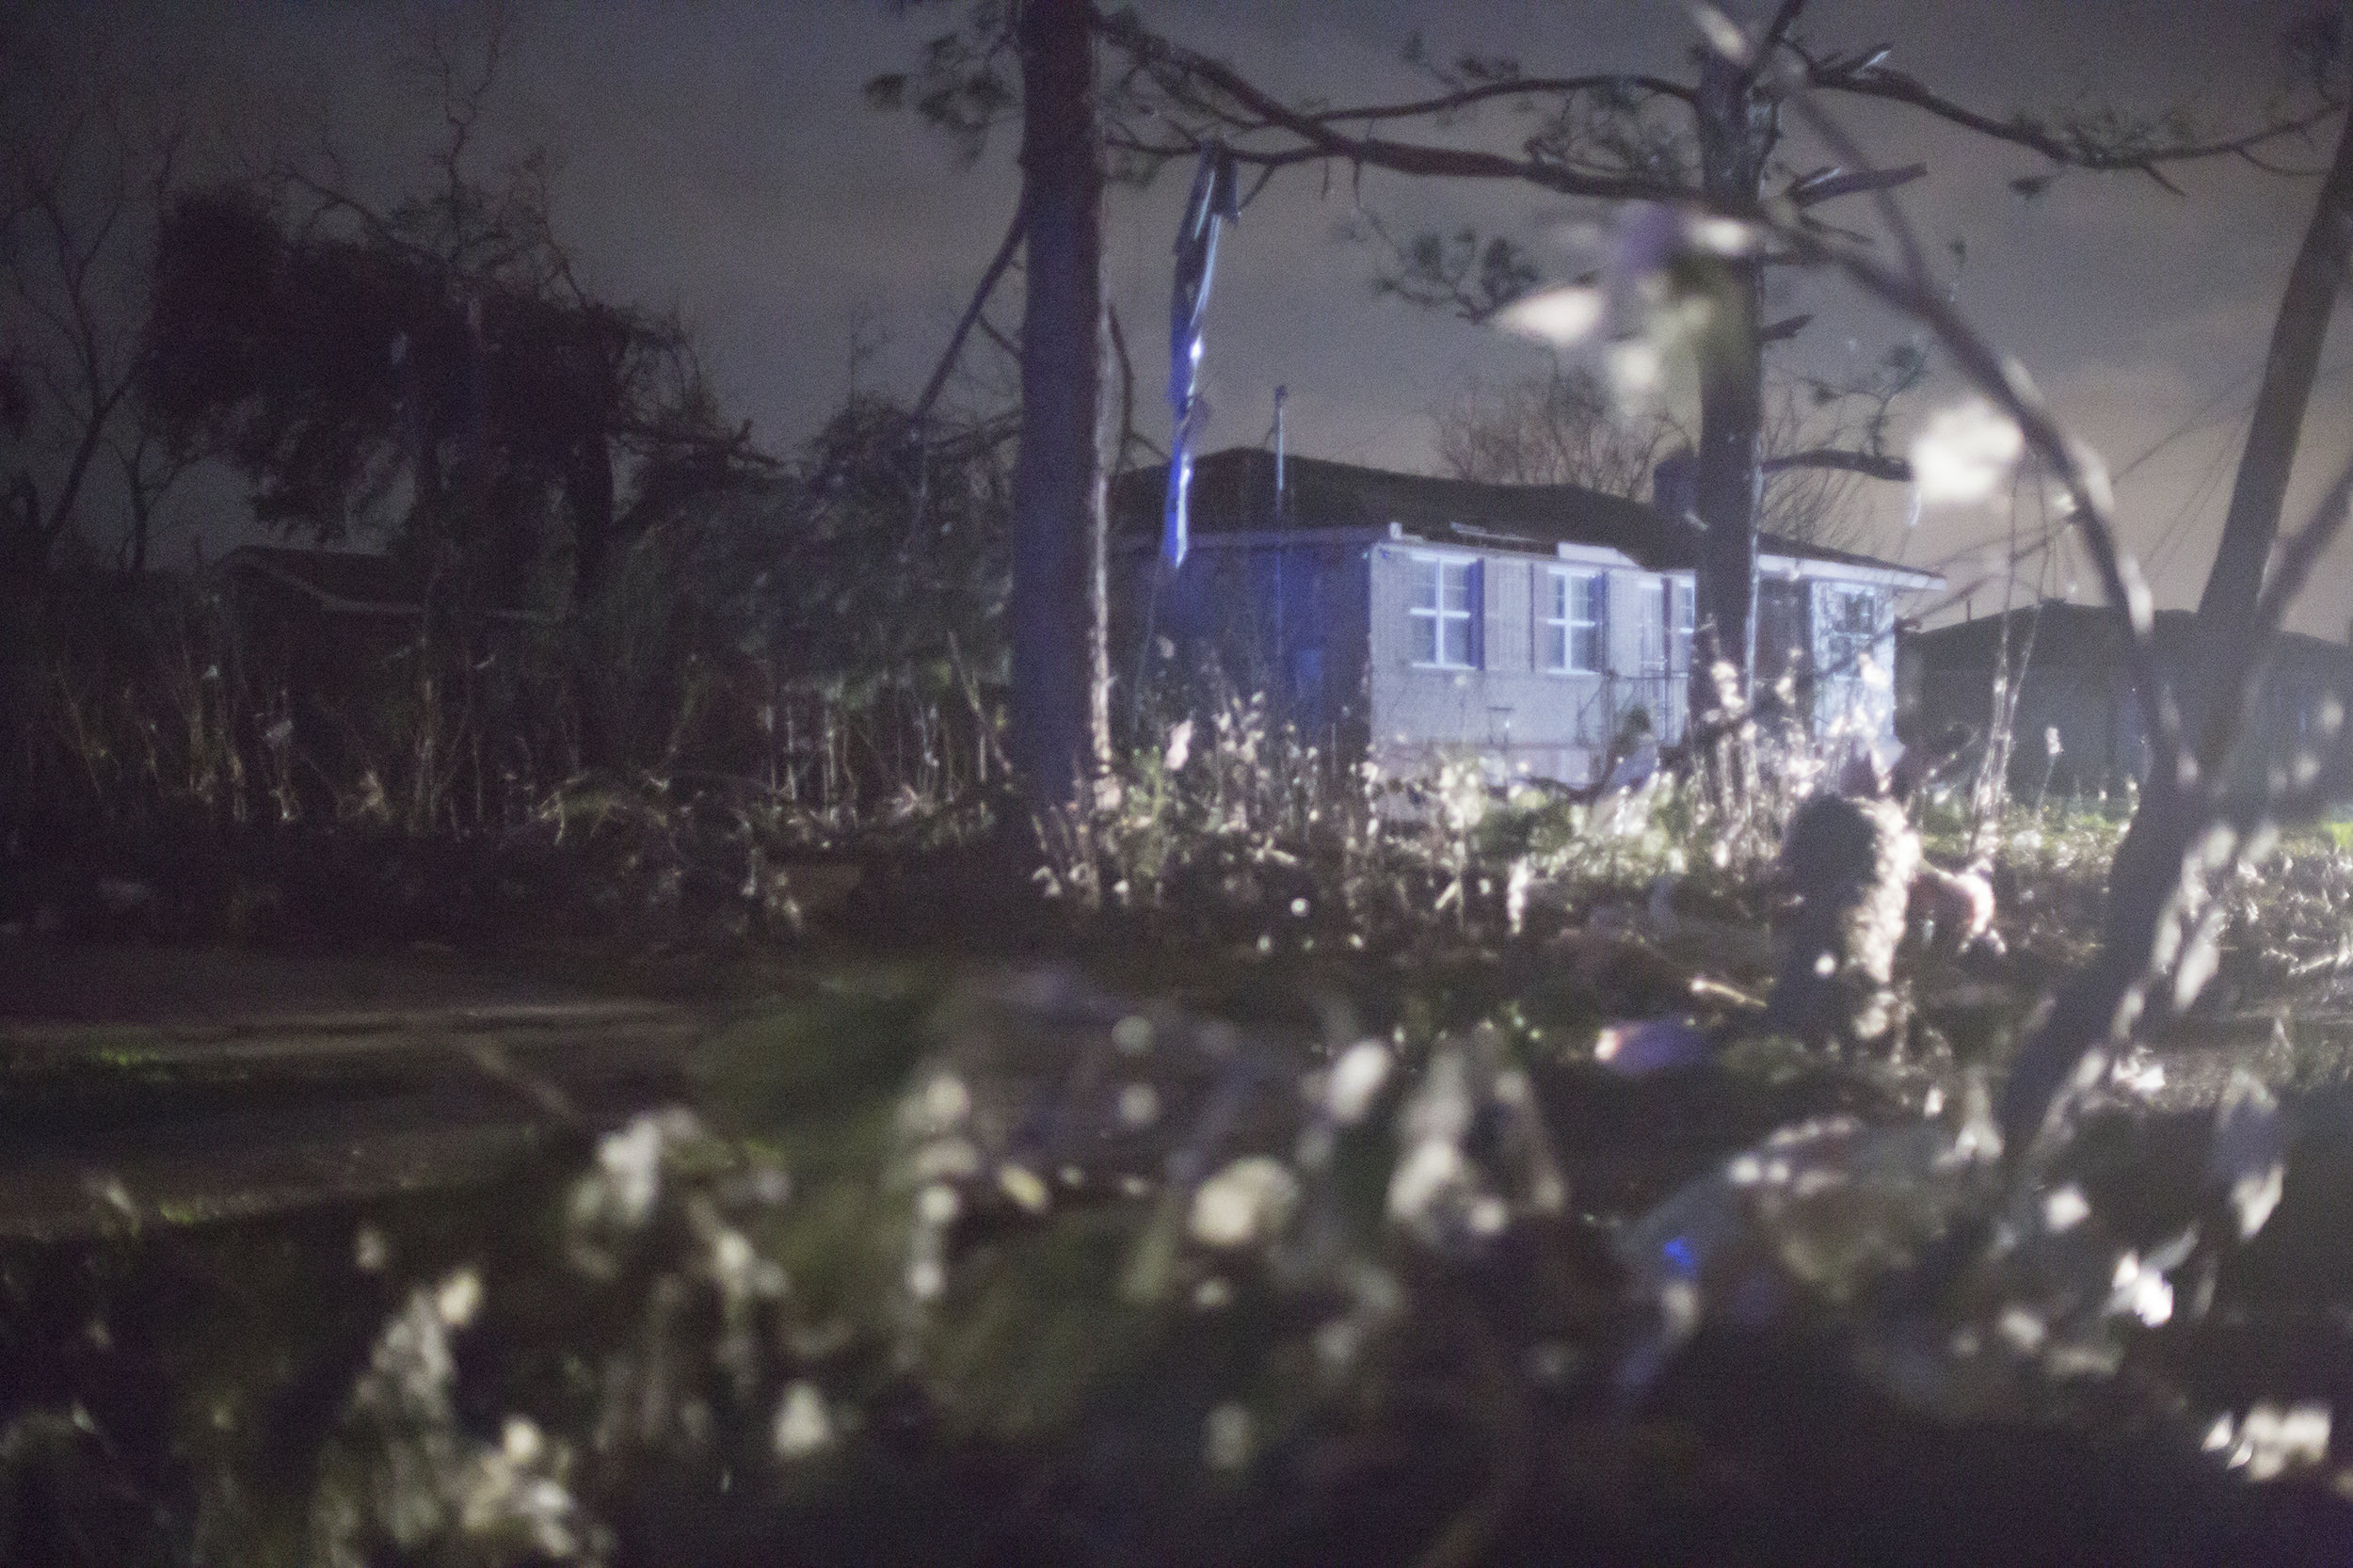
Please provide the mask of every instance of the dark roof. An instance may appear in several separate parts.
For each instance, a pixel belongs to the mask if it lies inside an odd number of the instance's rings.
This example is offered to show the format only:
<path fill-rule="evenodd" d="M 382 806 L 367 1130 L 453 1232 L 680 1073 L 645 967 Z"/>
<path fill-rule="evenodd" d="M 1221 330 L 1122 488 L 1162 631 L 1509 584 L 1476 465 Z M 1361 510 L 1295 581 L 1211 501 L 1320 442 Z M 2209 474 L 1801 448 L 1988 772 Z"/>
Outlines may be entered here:
<path fill-rule="evenodd" d="M 1993 666 L 2006 620 L 2010 626 L 2011 647 L 2015 651 L 2031 627 L 2035 639 L 2032 657 L 2038 666 L 2121 664 L 2124 642 L 2122 617 L 2105 605 L 2047 600 L 1922 632 L 1912 642 L 1916 655 L 1929 664 L 1946 667 Z M 2292 664 L 2323 666 L 2353 663 L 2353 648 L 2292 631 L 2281 634 L 2280 656 Z M 2188 610 L 2163 610 L 2154 615 L 2153 633 L 2160 654 L 2170 659 L 2185 649 L 2193 616 Z"/>
<path fill-rule="evenodd" d="M 1687 569 L 1698 564 L 1698 532 L 1647 504 L 1576 486 L 1499 485 L 1397 472 L 1311 457 L 1286 458 L 1287 524 L 1304 528 L 1366 527 L 1384 530 L 1392 520 L 1426 536 L 1458 536 L 1467 544 L 1545 552 L 1563 542 L 1615 549 L 1649 569 Z M 1195 532 L 1212 534 L 1272 527 L 1274 516 L 1274 457 L 1264 448 L 1234 447 L 1197 458 L 1190 495 L 1189 520 Z M 1164 464 L 1123 475 L 1112 494 L 1112 530 L 1127 536 L 1158 536 L 1168 472 Z M 1757 546 L 1763 553 L 1886 569 L 1916 570 L 1866 556 L 1760 534 Z"/>
<path fill-rule="evenodd" d="M 299 594 L 328 609 L 355 613 L 416 613 L 424 598 L 422 583 L 407 564 L 386 554 L 366 552 L 312 550 L 282 546 L 245 545 L 223 557 L 223 568 L 241 576 L 257 578 Z"/>
<path fill-rule="evenodd" d="M 1789 538 L 1761 531 L 1758 536 L 1759 554 L 1777 555 L 1882 570 L 1907 572 L 1942 582 L 1942 574 L 1931 568 L 1906 565 L 1862 553 Z"/>
<path fill-rule="evenodd" d="M 417 563 L 404 554 L 247 544 L 222 557 L 222 568 L 247 584 L 266 584 L 267 591 L 293 595 L 329 615 L 400 618 L 422 616 L 427 580 Z M 502 621 L 544 622 L 552 617 L 521 607 L 492 607 L 491 617 Z"/>

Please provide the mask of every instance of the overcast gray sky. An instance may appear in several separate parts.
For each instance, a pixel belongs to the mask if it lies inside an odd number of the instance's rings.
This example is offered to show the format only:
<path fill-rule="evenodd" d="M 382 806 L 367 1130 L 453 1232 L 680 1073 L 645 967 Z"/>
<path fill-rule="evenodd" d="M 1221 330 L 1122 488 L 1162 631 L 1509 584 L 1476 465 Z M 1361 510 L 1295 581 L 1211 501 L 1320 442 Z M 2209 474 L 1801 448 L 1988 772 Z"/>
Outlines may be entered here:
<path fill-rule="evenodd" d="M 505 144 L 543 143 L 559 154 L 558 220 L 592 281 L 613 295 L 681 309 L 726 400 L 772 446 L 799 440 L 858 384 L 910 394 L 925 375 L 1009 217 L 1017 189 L 1010 128 L 971 166 L 909 118 L 868 109 L 860 89 L 960 15 L 960 2 L 897 16 L 880 0 L 586 3 L 517 0 L 495 129 Z M 2183 198 L 2137 177 L 2070 175 L 2031 203 L 2006 187 L 2041 160 L 1901 111 L 1865 106 L 1850 120 L 1885 163 L 1926 160 L 1932 173 L 1902 198 L 1928 236 L 1966 242 L 1960 301 L 2030 369 L 2066 418 L 2121 471 L 2185 423 L 2196 424 L 2131 470 L 2119 488 L 2130 530 L 2168 603 L 2193 599 L 2211 550 L 2272 313 L 2315 186 L 2219 163 L 2182 173 Z M 1403 469 L 1433 466 L 1433 413 L 1465 392 L 1541 370 L 1541 351 L 1499 334 L 1373 297 L 1371 255 L 1335 235 L 1359 201 L 1396 228 L 1473 221 L 1544 246 L 1570 210 L 1531 191 L 1456 187 L 1303 169 L 1283 176 L 1250 208 L 1222 253 L 1205 369 L 1214 446 L 1261 438 L 1277 383 L 1288 384 L 1294 450 Z M 2100 99 L 2139 108 L 2187 103 L 2212 122 L 2244 121 L 2273 79 L 2276 39 L 2305 0 L 1814 0 L 1802 30 L 1823 47 L 1893 44 L 1893 63 L 1991 112 Z M 1400 46 L 1418 30 L 1434 52 L 1513 53 L 1532 71 L 1683 67 L 1689 26 L 1670 0 L 1143 0 L 1147 23 L 1289 93 L 1368 100 L 1417 88 Z M 389 185 L 411 177 L 437 124 L 392 77 L 389 13 L 375 5 L 201 0 L 107 7 L 127 47 L 175 66 L 258 138 L 333 130 L 363 176 Z M 1185 180 L 1112 196 L 1108 265 L 1155 435 L 1162 433 L 1169 249 Z M 2353 331 L 2333 333 L 2300 470 L 2299 500 L 2353 441 Z M 1991 516 L 1932 516 L 1911 533 L 1891 495 L 1869 549 L 1938 565 L 2008 526 Z M 1899 329 L 1822 284 L 1797 290 L 1817 317 L 1802 351 L 1817 360 L 1876 354 Z M 2298 624 L 2342 637 L 2353 606 L 2353 569 L 2342 552 Z"/>

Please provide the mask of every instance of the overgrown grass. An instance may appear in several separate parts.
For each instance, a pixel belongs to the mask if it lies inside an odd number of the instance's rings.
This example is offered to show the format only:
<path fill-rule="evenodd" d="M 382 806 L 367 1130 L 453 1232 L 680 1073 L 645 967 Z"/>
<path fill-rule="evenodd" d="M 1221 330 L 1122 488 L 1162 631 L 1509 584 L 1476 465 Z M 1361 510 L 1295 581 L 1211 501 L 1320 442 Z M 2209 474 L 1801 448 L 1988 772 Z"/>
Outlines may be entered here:
<path fill-rule="evenodd" d="M 1666 775 L 1595 799 L 1494 786 L 1468 755 L 1406 779 L 1329 756 L 1232 696 L 1129 757 L 1096 801 L 1049 834 L 1040 883 L 1064 914 L 1064 937 L 1121 985 L 916 963 L 804 968 L 705 1042 L 696 1112 L 655 1112 L 604 1137 L 581 1168 L 542 1168 L 506 1203 L 368 1211 L 282 1235 L 273 1272 L 242 1264 L 253 1229 L 109 1241 L 89 1261 L 121 1286 L 65 1292 L 50 1258 L 8 1320 L 19 1364 L 70 1368 L 12 1411 L 0 1465 L 14 1496 L 59 1483 L 90 1507 L 72 1524 L 107 1560 L 525 1561 L 996 1559 L 1456 1560 L 1609 1535 L 1634 1556 L 1675 1554 L 1659 1499 L 1719 1522 L 1775 1513 L 1724 1478 L 1770 1460 L 1737 1394 L 1676 1381 L 1679 1359 L 1746 1346 L 1807 1356 L 1814 1391 L 1762 1414 L 1809 1421 L 1817 1400 L 1868 1418 L 1807 1439 L 1830 1475 L 1892 1442 L 1994 1498 L 2000 1464 L 1921 1413 L 2159 1432 L 2177 1468 L 2103 1483 L 2194 1526 L 2231 1512 L 2180 1412 L 2232 1417 L 2227 1452 L 2313 1470 L 2301 1374 L 2189 1399 L 2189 1301 L 2218 1243 L 2173 1254 L 2185 1214 L 2221 1235 L 2131 1061 L 2087 1103 L 2079 1136 L 2021 1177 L 1986 1146 L 1982 1087 L 2039 992 L 2089 940 L 2122 814 L 2068 801 L 1985 811 L 1929 790 L 1913 806 L 1929 855 L 1957 867 L 1990 849 L 2009 966 L 1974 970 L 1915 932 L 1898 955 L 1914 1027 L 1869 1055 L 1824 1051 L 1754 1028 L 1787 895 L 1775 862 L 1790 817 L 1831 774 L 1832 752 L 1786 731 L 1762 734 L 1751 788 Z M 799 858 L 890 837 L 918 850 L 979 830 L 978 776 L 942 769 L 919 738 L 874 795 L 830 737 L 806 771 L 688 766 L 537 777 L 477 817 L 337 806 L 339 830 L 488 843 L 494 868 L 589 905 L 703 910 L 700 938 L 767 939 L 795 929 Z M 226 833 L 289 830 L 267 761 L 277 717 L 156 677 L 113 742 L 88 703 L 52 707 L 51 763 L 152 801 L 101 824 L 200 821 Z M 2329 1005 L 2346 973 L 2353 849 L 2325 831 L 2288 842 L 2233 899 L 2210 1018 Z M 1605 1025 L 1683 1019 L 1711 1049 L 1644 1079 L 1596 1061 Z M 2281 1023 L 2287 1056 L 2238 1098 L 2342 1092 L 2342 1038 Z M 253 1324 L 314 1291 L 338 1304 L 273 1360 L 248 1354 Z M 439 754 L 476 718 L 399 708 L 413 752 Z M 150 1294 L 194 1278 L 202 1304 L 184 1324 L 155 1315 Z M 2291 1189 L 2290 1234 L 2316 1235 L 2330 1200 Z M 110 1337 L 138 1349 L 120 1370 L 59 1348 Z M 161 1425 L 131 1399 L 168 1388 Z"/>

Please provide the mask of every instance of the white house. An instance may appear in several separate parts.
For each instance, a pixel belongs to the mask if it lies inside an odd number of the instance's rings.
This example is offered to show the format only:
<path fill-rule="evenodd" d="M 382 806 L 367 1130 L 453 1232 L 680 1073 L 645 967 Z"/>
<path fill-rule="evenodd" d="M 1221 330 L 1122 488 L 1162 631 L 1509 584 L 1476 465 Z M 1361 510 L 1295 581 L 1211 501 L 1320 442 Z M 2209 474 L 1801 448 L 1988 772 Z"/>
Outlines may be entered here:
<path fill-rule="evenodd" d="M 1577 488 L 1491 486 L 1296 457 L 1285 461 L 1279 495 L 1273 453 L 1235 447 L 1198 460 L 1191 498 L 1192 554 L 1171 574 L 1155 551 L 1164 469 L 1129 474 L 1114 491 L 1114 675 L 1161 692 L 1211 664 L 1341 756 L 1369 756 L 1386 767 L 1411 768 L 1443 753 L 1478 752 L 1497 776 L 1588 784 L 1636 713 L 1662 742 L 1681 739 L 1692 646 L 1695 548 L 1690 526 L 1648 505 Z M 1792 669 L 1818 732 L 1891 744 L 1896 619 L 1905 599 L 1943 585 L 1932 573 L 1766 536 L 1760 537 L 1756 666 L 1763 680 Z"/>

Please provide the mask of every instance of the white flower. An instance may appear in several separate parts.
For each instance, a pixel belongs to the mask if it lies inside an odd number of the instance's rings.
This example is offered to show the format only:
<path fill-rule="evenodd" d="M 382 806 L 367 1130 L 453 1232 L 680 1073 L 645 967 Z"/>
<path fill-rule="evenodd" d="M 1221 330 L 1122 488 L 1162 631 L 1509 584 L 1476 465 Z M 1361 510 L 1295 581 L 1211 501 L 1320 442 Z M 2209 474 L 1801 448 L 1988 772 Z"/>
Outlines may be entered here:
<path fill-rule="evenodd" d="M 1972 505 L 1991 501 L 2001 491 L 2024 451 L 2024 436 L 2014 422 L 1981 399 L 1974 398 L 1933 414 L 1913 443 L 1910 455 L 1915 489 L 1923 505 Z"/>
<path fill-rule="evenodd" d="M 1239 1470 L 1248 1463 L 1253 1446 L 1253 1422 L 1249 1411 L 1239 1403 L 1229 1401 L 1213 1409 L 1205 1421 L 1204 1450 L 1206 1463 L 1213 1469 L 1228 1471 Z"/>
<path fill-rule="evenodd" d="M 1711 50 L 1736 64 L 1746 65 L 1751 57 L 1752 47 L 1745 32 L 1712 5 L 1698 2 L 1689 8 L 1694 24 L 1702 33 Z"/>
<path fill-rule="evenodd" d="M 1008 1163 L 998 1169 L 998 1183 L 1000 1191 L 1026 1213 L 1036 1214 L 1044 1212 L 1050 1201 L 1049 1192 L 1044 1180 L 1025 1166 Z"/>
<path fill-rule="evenodd" d="M 625 1130 L 608 1135 L 599 1145 L 598 1161 L 616 1217 L 628 1227 L 642 1224 L 651 1211 L 658 1193 L 664 1134 L 662 1124 L 653 1115 L 640 1115 Z"/>
<path fill-rule="evenodd" d="M 2244 1066 L 2235 1068 L 2226 1085 L 2217 1115 L 2209 1157 L 2208 1179 L 2226 1190 L 2236 1214 L 2241 1240 L 2251 1239 L 2264 1225 L 2283 1193 L 2285 1138 L 2277 1098 Z"/>
<path fill-rule="evenodd" d="M 1686 225 L 1686 239 L 1691 248 L 1708 254 L 1731 258 L 1746 257 L 1756 246 L 1756 232 L 1751 225 L 1735 218 L 1704 215 L 1690 218 Z"/>
<path fill-rule="evenodd" d="M 1172 774 L 1181 771 L 1189 759 L 1194 723 L 1188 717 L 1172 728 L 1164 757 L 1164 769 Z"/>
<path fill-rule="evenodd" d="M 1393 1219 L 1410 1225 L 1423 1223 L 1442 1194 L 1469 1177 L 1459 1147 L 1450 1141 L 1433 1138 L 1419 1142 L 1394 1170 L 1387 1194 L 1387 1210 Z"/>
<path fill-rule="evenodd" d="M 1278 1230 L 1298 1198 L 1298 1183 L 1288 1168 L 1278 1161 L 1259 1155 L 1235 1160 L 1195 1191 L 1187 1228 L 1194 1240 L 1205 1246 L 1229 1248 L 1248 1245 Z"/>
<path fill-rule="evenodd" d="M 1663 357 L 1657 346 L 1641 340 L 1628 340 L 1611 344 L 1605 357 L 1605 371 L 1615 399 L 1622 408 L 1639 409 L 1650 407 L 1659 395 L 1666 376 Z"/>
<path fill-rule="evenodd" d="M 1607 314 L 1607 299 L 1600 289 L 1585 285 L 1570 285 L 1526 296 L 1498 313 L 1497 323 L 1513 332 L 1561 347 L 1570 346 L 1584 342 L 1600 327 Z"/>
<path fill-rule="evenodd" d="M 1325 1097 L 1328 1112 L 1336 1122 L 1350 1127 L 1363 1120 L 1386 1080 L 1391 1066 L 1390 1053 L 1383 1044 L 1369 1039 L 1357 1042 L 1343 1052 L 1330 1070 Z"/>
<path fill-rule="evenodd" d="M 2229 1450 L 2227 1463 L 2233 1468 L 2244 1468 L 2249 1480 L 2268 1481 L 2291 1469 L 2316 1464 L 2326 1459 L 2332 1417 L 2328 1405 L 2306 1400 L 2283 1410 L 2266 1401 L 2251 1407 L 2234 1433 L 2228 1415 L 2219 1417 L 2208 1433 L 2203 1446 L 2210 1451 Z"/>
<path fill-rule="evenodd" d="M 1157 1122 L 1160 1114 L 1160 1101 L 1156 1089 L 1149 1082 L 1134 1081 L 1123 1087 L 1118 1097 L 1118 1114 L 1121 1124 L 1131 1128 L 1145 1128 Z"/>
<path fill-rule="evenodd" d="M 953 1188 L 944 1183 L 936 1182 L 927 1185 L 919 1192 L 916 1202 L 916 1213 L 920 1222 L 927 1226 L 943 1227 L 953 1223 L 961 1211 L 961 1199 Z"/>
<path fill-rule="evenodd" d="M 797 1381 L 788 1388 L 776 1417 L 773 1435 L 774 1449 L 781 1460 L 792 1461 L 807 1458 L 829 1446 L 833 1439 L 833 1424 L 822 1393 L 808 1381 Z"/>
<path fill-rule="evenodd" d="M 2172 1287 L 2160 1269 L 2144 1264 L 2136 1253 L 2126 1252 L 2119 1260 L 2113 1276 L 2109 1311 L 2131 1314 L 2148 1327 L 2160 1327 L 2171 1320 L 2174 1303 Z"/>
<path fill-rule="evenodd" d="M 511 1416 L 506 1419 L 502 1432 L 502 1451 L 510 1462 L 520 1467 L 536 1464 L 544 1448 L 543 1435 L 536 1424 L 526 1416 Z"/>
<path fill-rule="evenodd" d="M 470 1267 L 458 1270 L 445 1279 L 436 1291 L 434 1302 L 435 1311 L 441 1322 L 452 1328 L 461 1328 L 470 1323 L 478 1311 L 483 1299 L 483 1289 L 478 1274 Z"/>
<path fill-rule="evenodd" d="M 2080 1188 L 2072 1183 L 2047 1195 L 2043 1205 L 2043 1220 L 2045 1228 L 2054 1234 L 2064 1233 L 2089 1216 L 2091 1209 Z"/>

